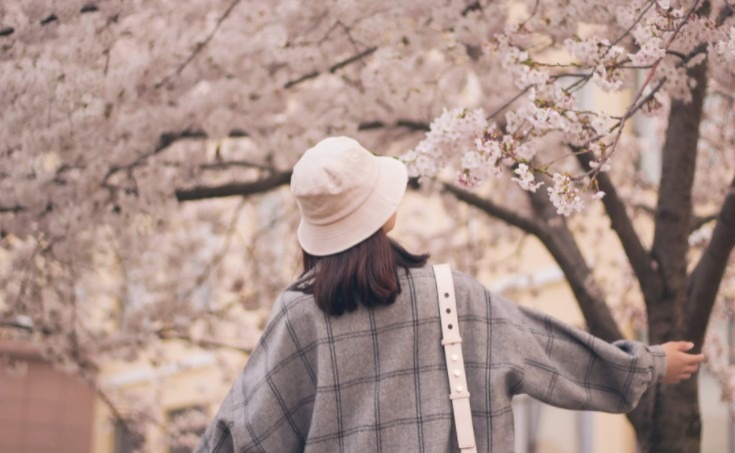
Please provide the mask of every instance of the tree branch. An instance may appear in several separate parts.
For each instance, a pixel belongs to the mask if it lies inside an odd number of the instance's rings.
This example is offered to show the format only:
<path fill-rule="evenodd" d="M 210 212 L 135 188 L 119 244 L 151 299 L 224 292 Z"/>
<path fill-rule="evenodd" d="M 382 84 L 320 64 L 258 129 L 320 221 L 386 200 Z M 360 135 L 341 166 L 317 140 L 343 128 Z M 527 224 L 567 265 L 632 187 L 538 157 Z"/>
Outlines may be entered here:
<path fill-rule="evenodd" d="M 688 286 L 688 299 L 684 317 L 686 324 L 686 337 L 700 346 L 703 339 L 712 309 L 726 268 L 732 251 L 735 246 L 735 178 L 733 178 L 729 192 L 724 201 L 715 226 L 710 242 L 704 251 L 699 261 L 689 277 Z"/>
<path fill-rule="evenodd" d="M 600 172 L 596 177 L 599 187 L 605 194 L 602 201 L 609 218 L 611 227 L 618 237 L 637 278 L 645 298 L 655 297 L 660 293 L 662 282 L 659 275 L 651 266 L 651 258 L 649 253 L 642 244 L 627 213 L 625 204 L 618 194 L 614 184 L 607 173 Z M 578 160 L 583 170 L 589 168 L 594 156 L 589 153 L 575 153 Z"/>
<path fill-rule="evenodd" d="M 16 213 L 24 211 L 26 209 L 24 206 L 18 205 L 17 204 L 13 206 L 0 206 L 0 214 L 5 213 Z"/>
<path fill-rule="evenodd" d="M 338 70 L 350 64 L 361 60 L 365 57 L 370 55 L 376 51 L 378 47 L 370 47 L 370 48 L 339 62 L 331 66 L 328 70 L 329 73 L 334 73 Z M 283 87 L 285 89 L 289 89 L 306 81 L 318 77 L 321 73 L 318 71 L 314 71 L 304 75 L 296 79 L 286 82 Z"/>
<path fill-rule="evenodd" d="M 460 200 L 478 208 L 486 213 L 537 237 L 552 255 L 564 273 L 577 300 L 588 327 L 593 334 L 609 342 L 624 338 L 621 333 L 585 260 L 564 220 L 557 215 L 555 209 L 542 193 L 529 193 L 536 212 L 543 221 L 527 217 L 450 184 L 444 183 L 443 188 Z"/>
<path fill-rule="evenodd" d="M 689 229 L 689 234 L 693 233 L 703 226 L 710 222 L 718 219 L 718 215 L 708 215 L 706 216 L 692 216 Z"/>
<path fill-rule="evenodd" d="M 150 151 L 140 155 L 130 163 L 122 166 L 112 166 L 103 179 L 103 185 L 106 184 L 110 177 L 119 172 L 133 169 L 144 164 L 147 159 L 155 155 L 160 153 L 176 142 L 183 139 L 193 139 L 191 138 L 203 139 L 207 139 L 207 134 L 201 129 L 188 128 L 181 131 L 173 132 L 165 132 L 160 135 L 158 144 Z"/>
<path fill-rule="evenodd" d="M 414 131 L 428 132 L 431 129 L 427 123 L 413 120 L 399 120 L 392 124 L 387 124 L 379 120 L 374 121 L 366 121 L 358 124 L 358 131 L 362 131 L 369 130 L 387 128 L 387 127 L 404 128 Z"/>
<path fill-rule="evenodd" d="M 83 5 L 80 10 L 80 13 L 83 14 L 87 13 L 98 12 L 99 8 L 93 3 L 90 3 Z"/>
<path fill-rule="evenodd" d="M 651 342 L 658 343 L 681 335 L 682 323 L 687 322 L 683 315 L 687 301 L 687 256 L 689 249 L 688 239 L 692 217 L 692 189 L 694 178 L 702 112 L 707 85 L 707 61 L 687 69 L 687 75 L 694 80 L 691 103 L 677 100 L 672 102 L 663 150 L 661 181 L 655 219 L 654 239 L 651 253 L 659 272 L 662 283 L 659 296 L 646 300 L 649 317 L 649 329 Z"/>
<path fill-rule="evenodd" d="M 22 330 L 29 333 L 33 333 L 34 329 L 32 325 L 23 324 L 19 322 L 15 321 L 6 321 L 0 320 L 0 329 L 3 328 Z"/>
<path fill-rule="evenodd" d="M 249 354 L 253 351 L 251 349 L 235 345 L 212 340 L 202 339 L 195 339 L 187 335 L 178 332 L 167 330 L 162 330 L 156 333 L 161 340 L 177 340 L 184 341 L 192 345 L 205 349 L 228 349 L 245 354 Z"/>
<path fill-rule="evenodd" d="M 689 234 L 693 233 L 708 223 L 713 221 L 717 219 L 717 214 L 708 214 L 710 215 L 698 216 L 692 215 L 689 228 Z M 639 210 L 651 216 L 655 216 L 656 210 L 652 207 L 641 203 L 637 203 L 632 206 L 634 210 Z"/>
<path fill-rule="evenodd" d="M 234 196 L 247 196 L 255 194 L 267 192 L 289 183 L 291 176 L 291 171 L 278 171 L 265 178 L 251 182 L 245 183 L 234 183 L 217 186 L 197 186 L 190 188 L 184 188 L 176 189 L 175 193 L 176 197 L 179 202 Z"/>
<path fill-rule="evenodd" d="M 140 166 L 144 165 L 147 159 L 164 151 L 173 144 L 181 140 L 194 139 L 205 139 L 209 138 L 204 130 L 196 128 L 188 128 L 181 131 L 169 132 L 165 132 L 160 135 L 158 142 L 154 149 L 137 157 L 135 160 L 128 164 L 120 166 L 112 166 L 103 179 L 103 185 L 106 184 L 110 177 L 121 171 L 128 171 Z M 230 138 L 240 138 L 249 136 L 246 131 L 239 129 L 232 129 L 227 136 Z"/>
<path fill-rule="evenodd" d="M 155 84 L 154 87 L 157 89 L 169 82 L 172 78 L 179 76 L 183 71 L 198 55 L 207 45 L 209 43 L 220 28 L 222 24 L 230 15 L 234 9 L 240 2 L 242 0 L 233 0 L 218 20 L 214 28 L 206 38 L 202 41 L 197 43 L 194 50 L 184 62 L 182 62 L 176 70 Z"/>
<path fill-rule="evenodd" d="M 479 209 L 489 215 L 505 222 L 520 229 L 526 233 L 537 236 L 542 235 L 543 225 L 531 218 L 524 216 L 517 212 L 499 205 L 489 200 L 449 183 L 442 183 L 443 190 L 453 195 L 459 200 Z"/>
<path fill-rule="evenodd" d="M 238 160 L 234 161 L 221 161 L 210 163 L 203 164 L 199 167 L 203 170 L 221 170 L 231 168 L 243 168 L 258 169 L 267 171 L 272 172 L 273 168 L 269 165 L 262 163 L 245 160 Z"/>
<path fill-rule="evenodd" d="M 109 395 L 99 385 L 96 381 L 87 377 L 86 381 L 108 408 L 112 414 L 114 422 L 121 424 L 123 429 L 127 435 L 133 447 L 133 451 L 138 451 L 137 449 L 141 447 L 144 441 L 144 433 L 142 433 L 133 426 L 130 421 L 120 410 Z M 160 429 L 164 428 L 160 424 L 156 423 Z"/>
<path fill-rule="evenodd" d="M 40 21 L 40 25 L 45 26 L 58 21 L 58 17 L 53 13 L 50 14 Z"/>
<path fill-rule="evenodd" d="M 545 194 L 540 192 L 528 192 L 535 212 L 545 223 L 546 227 L 538 238 L 542 242 L 553 257 L 564 273 L 574 294 L 589 329 L 592 334 L 606 341 L 611 342 L 624 338 L 606 303 L 603 292 L 596 281 L 576 241 L 565 220 L 556 213 L 556 209 Z"/>

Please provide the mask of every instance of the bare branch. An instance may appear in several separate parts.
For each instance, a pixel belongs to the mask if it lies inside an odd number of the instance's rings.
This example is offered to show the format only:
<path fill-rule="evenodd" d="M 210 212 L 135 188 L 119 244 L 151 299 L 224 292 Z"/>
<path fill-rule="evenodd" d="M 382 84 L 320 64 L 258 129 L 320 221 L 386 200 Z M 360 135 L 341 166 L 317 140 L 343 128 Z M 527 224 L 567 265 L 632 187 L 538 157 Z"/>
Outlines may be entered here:
<path fill-rule="evenodd" d="M 245 354 L 251 354 L 252 349 L 240 346 L 207 339 L 195 339 L 187 335 L 177 332 L 169 330 L 162 330 L 156 333 L 161 340 L 180 340 L 203 349 L 226 349 L 236 351 Z"/>
<path fill-rule="evenodd" d="M 609 342 L 624 338 L 605 300 L 604 294 L 595 279 L 576 241 L 565 220 L 556 213 L 556 209 L 545 194 L 540 192 L 536 193 L 527 192 L 535 212 L 545 223 L 546 228 L 542 229 L 542 234 L 537 236 L 554 258 L 564 273 L 585 319 L 587 325 L 591 333 Z"/>
<path fill-rule="evenodd" d="M 40 21 L 40 25 L 44 26 L 56 22 L 58 22 L 58 17 L 54 14 L 52 13 Z"/>
<path fill-rule="evenodd" d="M 291 176 L 291 171 L 284 171 L 280 172 L 275 172 L 271 175 L 265 178 L 251 182 L 245 183 L 234 183 L 217 186 L 199 186 L 183 189 L 185 188 L 176 189 L 175 193 L 176 197 L 179 202 L 234 196 L 247 196 L 255 194 L 267 192 L 289 183 Z"/>
<path fill-rule="evenodd" d="M 142 442 L 141 433 L 135 431 L 129 421 L 122 413 L 106 392 L 91 378 L 87 378 L 86 381 L 108 408 L 112 414 L 114 421 L 120 423 L 127 434 L 132 437 L 131 441 L 135 447 L 139 447 Z"/>
<path fill-rule="evenodd" d="M 387 124 L 379 120 L 374 121 L 369 121 L 363 122 L 358 125 L 358 130 L 361 131 L 392 127 L 399 128 L 405 128 L 414 131 L 428 132 L 430 129 L 428 123 L 411 120 L 399 120 L 392 124 Z"/>
<path fill-rule="evenodd" d="M 735 178 L 733 178 L 729 192 L 724 201 L 715 226 L 710 242 L 701 257 L 688 279 L 688 299 L 685 312 L 686 332 L 687 338 L 700 345 L 728 262 L 735 243 Z"/>
<path fill-rule="evenodd" d="M 693 216 L 690 222 L 689 233 L 690 234 L 696 231 L 708 223 L 709 223 L 718 219 L 718 214 L 710 214 L 712 215 L 700 216 Z"/>
<path fill-rule="evenodd" d="M 563 271 L 578 302 L 590 331 L 595 335 L 607 341 L 613 341 L 624 338 L 616 324 L 600 290 L 571 232 L 562 218 L 557 215 L 555 209 L 543 194 L 529 193 L 536 212 L 543 221 L 540 221 L 523 215 L 450 184 L 444 183 L 443 188 L 460 200 L 480 209 L 487 214 L 503 221 L 537 237 L 544 245 Z"/>
<path fill-rule="evenodd" d="M 5 328 L 25 331 L 26 332 L 31 333 L 35 330 L 32 325 L 25 324 L 15 321 L 6 321 L 0 320 L 0 328 Z"/>
<path fill-rule="evenodd" d="M 735 14 L 735 4 L 728 1 L 723 6 L 718 15 L 716 22 L 716 27 L 720 27 L 727 19 Z"/>
<path fill-rule="evenodd" d="M 359 61 L 375 52 L 378 47 L 371 47 L 331 66 L 328 70 L 329 73 L 334 73 L 340 69 L 353 63 Z M 304 82 L 318 77 L 321 73 L 318 71 L 313 71 L 293 80 L 286 82 L 283 87 L 285 89 L 289 89 Z"/>
<path fill-rule="evenodd" d="M 479 0 L 478 0 L 466 6 L 461 13 L 463 17 L 473 11 L 483 11 L 483 8 Z"/>
<path fill-rule="evenodd" d="M 493 118 L 502 111 L 513 103 L 527 92 L 533 85 L 527 85 L 524 89 L 519 92 L 512 98 L 498 108 L 492 113 L 486 117 L 487 121 Z"/>
<path fill-rule="evenodd" d="M 140 155 L 130 163 L 122 166 L 112 166 L 103 179 L 102 185 L 106 184 L 110 177 L 121 171 L 128 171 L 140 166 L 144 165 L 147 159 L 155 155 L 160 153 L 176 142 L 183 139 L 204 139 L 208 137 L 202 129 L 186 129 L 178 132 L 165 132 L 160 135 L 158 143 L 153 150 Z"/>
<path fill-rule="evenodd" d="M 529 15 L 530 16 L 523 21 L 519 26 L 518 29 L 521 30 L 525 29 L 526 24 L 533 19 L 533 18 L 536 14 L 537 13 L 540 2 L 540 0 L 535 0 L 535 3 L 533 9 Z"/>
<path fill-rule="evenodd" d="M 15 204 L 17 205 L 11 206 L 0 206 L 0 214 L 5 213 L 16 213 L 21 212 L 26 210 L 26 208 L 20 205 Z"/>
<path fill-rule="evenodd" d="M 100 10 L 99 9 L 96 5 L 92 3 L 88 3 L 88 4 L 83 5 L 80 10 L 80 13 L 83 14 L 88 13 L 97 12 Z"/>
<path fill-rule="evenodd" d="M 201 169 L 206 170 L 219 170 L 231 168 L 235 167 L 257 169 L 273 172 L 274 170 L 272 166 L 262 163 L 243 160 L 238 160 L 236 161 L 224 161 L 204 164 L 200 166 Z"/>
<path fill-rule="evenodd" d="M 649 253 L 644 247 L 639 238 L 627 213 L 625 204 L 618 194 L 612 181 L 607 173 L 598 173 L 597 180 L 599 187 L 605 194 L 602 201 L 611 223 L 611 227 L 617 235 L 632 267 L 644 294 L 648 297 L 656 297 L 660 292 L 662 283 L 659 275 L 651 266 L 651 258 Z M 576 153 L 576 157 L 583 169 L 589 168 L 594 156 L 587 153 Z"/>
<path fill-rule="evenodd" d="M 690 223 L 689 230 L 689 234 L 693 233 L 705 225 L 717 219 L 718 215 L 716 214 L 708 214 L 710 215 L 698 216 L 692 216 Z M 650 206 L 643 204 L 638 203 L 633 206 L 633 209 L 641 211 L 647 214 L 647 215 L 654 216 L 656 212 L 654 208 Z"/>
<path fill-rule="evenodd" d="M 239 219 L 246 204 L 246 199 L 242 198 L 236 207 L 230 220 L 225 236 L 224 243 L 219 251 L 212 259 L 208 261 L 202 272 L 195 278 L 193 283 L 188 290 L 184 291 L 179 300 L 187 302 L 197 290 L 201 288 L 203 284 L 207 281 L 214 271 L 222 262 L 229 250 L 234 236 L 237 229 Z M 174 311 L 169 315 L 174 316 Z M 176 311 L 176 307 L 172 307 Z"/>
<path fill-rule="evenodd" d="M 196 44 L 194 50 L 184 62 L 182 62 L 176 70 L 154 85 L 155 88 L 157 89 L 166 84 L 175 77 L 179 76 L 188 65 L 196 58 L 212 39 L 220 28 L 222 24 L 230 15 L 234 9 L 240 2 L 242 0 L 233 0 L 218 20 L 214 28 L 204 40 Z"/>
<path fill-rule="evenodd" d="M 527 233 L 537 236 L 543 234 L 543 225 L 531 218 L 505 207 L 499 205 L 490 200 L 481 197 L 473 193 L 460 188 L 455 185 L 448 183 L 443 183 L 443 190 L 453 195 L 459 200 L 479 209 L 489 215 L 518 228 Z"/>

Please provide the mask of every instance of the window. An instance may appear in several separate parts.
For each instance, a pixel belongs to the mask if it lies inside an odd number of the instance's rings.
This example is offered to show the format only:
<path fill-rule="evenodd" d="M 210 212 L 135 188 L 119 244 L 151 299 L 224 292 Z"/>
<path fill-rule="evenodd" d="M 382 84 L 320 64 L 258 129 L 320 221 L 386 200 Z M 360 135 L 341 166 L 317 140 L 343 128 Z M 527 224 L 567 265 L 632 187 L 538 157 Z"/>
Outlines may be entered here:
<path fill-rule="evenodd" d="M 169 439 L 169 453 L 190 453 L 198 444 L 206 429 L 208 418 L 204 406 L 197 405 L 175 409 L 167 412 Z"/>
<path fill-rule="evenodd" d="M 140 438 L 133 433 L 131 433 L 124 421 L 118 419 L 115 423 L 114 428 L 114 453 L 134 453 L 140 446 Z"/>

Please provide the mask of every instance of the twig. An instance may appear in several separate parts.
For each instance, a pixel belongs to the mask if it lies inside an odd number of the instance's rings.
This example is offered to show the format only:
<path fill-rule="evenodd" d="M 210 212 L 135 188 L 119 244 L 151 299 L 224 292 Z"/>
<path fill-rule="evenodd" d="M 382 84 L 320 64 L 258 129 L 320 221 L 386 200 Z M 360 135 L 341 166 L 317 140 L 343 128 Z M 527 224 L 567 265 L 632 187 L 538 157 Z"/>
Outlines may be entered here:
<path fill-rule="evenodd" d="M 186 300 L 208 279 L 215 268 L 221 263 L 228 251 L 232 242 L 232 238 L 236 230 L 237 224 L 247 200 L 246 198 L 242 198 L 236 207 L 230 220 L 230 222 L 226 232 L 225 241 L 221 249 L 207 265 L 201 274 L 197 276 L 191 288 L 182 294 L 182 299 Z"/>
<path fill-rule="evenodd" d="M 359 61 L 375 52 L 379 48 L 375 47 L 370 47 L 370 48 L 339 62 L 331 66 L 328 70 L 329 73 L 334 73 L 338 70 L 354 62 Z M 291 80 L 285 83 L 283 87 L 285 89 L 289 89 L 306 81 L 318 77 L 321 73 L 318 71 L 313 71 L 302 76 L 296 79 Z"/>
<path fill-rule="evenodd" d="M 102 182 L 102 186 L 106 185 L 110 177 L 121 171 L 129 171 L 144 164 L 147 159 L 163 151 L 178 140 L 194 138 L 207 138 L 207 134 L 202 129 L 193 129 L 189 128 L 178 132 L 166 132 L 161 134 L 158 143 L 154 149 L 140 155 L 128 164 L 120 166 L 112 166 L 104 177 Z"/>
<path fill-rule="evenodd" d="M 540 0 L 536 0 L 532 11 L 529 16 L 524 22 L 519 25 L 519 29 L 523 29 L 528 22 L 534 17 L 538 9 L 540 2 Z"/>
<path fill-rule="evenodd" d="M 175 190 L 176 197 L 179 202 L 190 201 L 212 198 L 217 198 L 233 196 L 247 196 L 272 190 L 286 184 L 290 181 L 291 171 L 285 172 L 275 172 L 271 176 L 251 182 L 245 183 L 235 183 L 218 186 L 197 186 L 190 188 L 180 188 Z"/>
<path fill-rule="evenodd" d="M 610 158 L 614 153 L 622 135 L 625 123 L 637 110 L 636 106 L 643 105 L 637 102 L 643 94 L 643 92 L 652 79 L 659 65 L 663 59 L 661 56 L 653 65 L 646 78 L 636 94 L 633 102 L 621 119 L 617 126 L 619 128 L 608 153 L 602 158 L 599 166 L 591 170 L 588 174 L 593 180 L 595 175 L 601 171 L 602 164 Z M 696 0 L 684 18 L 678 25 L 663 48 L 668 49 L 682 28 L 687 22 L 698 6 L 700 0 Z M 664 79 L 659 82 L 658 88 L 663 85 Z M 650 92 L 647 98 L 650 98 Z"/>
<path fill-rule="evenodd" d="M 486 117 L 488 121 L 496 116 L 502 111 L 509 106 L 527 92 L 533 86 L 528 84 L 525 88 L 504 104 L 493 112 L 493 113 Z"/>
<path fill-rule="evenodd" d="M 182 62 L 176 70 L 154 85 L 155 89 L 158 89 L 169 82 L 173 78 L 179 76 L 183 71 L 198 55 L 207 45 L 212 40 L 214 36 L 220 28 L 222 24 L 229 16 L 234 9 L 240 2 L 242 0 L 233 0 L 217 22 L 215 27 L 205 39 L 204 41 L 197 43 L 194 50 L 184 62 Z"/>
<path fill-rule="evenodd" d="M 156 333 L 161 340 L 180 340 L 185 341 L 193 345 L 207 349 L 213 348 L 234 350 L 235 351 L 246 354 L 250 354 L 253 350 L 244 347 L 212 340 L 202 339 L 198 340 L 194 339 L 189 336 L 173 331 L 167 329 L 163 329 Z"/>
<path fill-rule="evenodd" d="M 199 167 L 204 170 L 214 170 L 225 169 L 235 167 L 249 168 L 253 168 L 267 171 L 271 173 L 277 171 L 271 166 L 266 164 L 255 162 L 243 160 L 239 160 L 237 161 L 226 161 L 203 164 Z"/>
<path fill-rule="evenodd" d="M 21 212 L 26 210 L 25 206 L 17 205 L 17 204 L 13 206 L 0 206 L 0 214 L 5 213 L 16 213 Z"/>

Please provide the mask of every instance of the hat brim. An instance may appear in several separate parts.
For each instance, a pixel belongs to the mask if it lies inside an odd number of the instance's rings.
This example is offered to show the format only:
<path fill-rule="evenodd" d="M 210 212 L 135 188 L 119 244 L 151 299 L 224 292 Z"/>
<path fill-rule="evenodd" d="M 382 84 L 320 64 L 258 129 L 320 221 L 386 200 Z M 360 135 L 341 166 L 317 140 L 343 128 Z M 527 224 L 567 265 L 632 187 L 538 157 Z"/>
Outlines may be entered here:
<path fill-rule="evenodd" d="M 334 254 L 344 251 L 368 238 L 386 223 L 396 211 L 406 191 L 408 179 L 407 171 L 405 165 L 397 159 L 390 157 L 375 157 L 379 167 L 378 176 L 374 189 L 363 204 L 357 209 L 343 218 L 327 225 L 318 225 L 310 223 L 302 217 L 298 228 L 297 235 L 300 244 L 304 251 L 314 256 L 325 256 Z"/>

